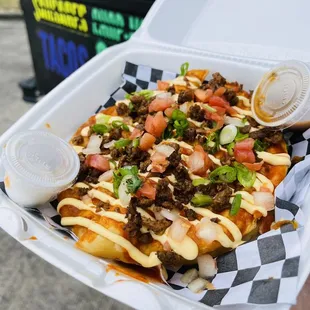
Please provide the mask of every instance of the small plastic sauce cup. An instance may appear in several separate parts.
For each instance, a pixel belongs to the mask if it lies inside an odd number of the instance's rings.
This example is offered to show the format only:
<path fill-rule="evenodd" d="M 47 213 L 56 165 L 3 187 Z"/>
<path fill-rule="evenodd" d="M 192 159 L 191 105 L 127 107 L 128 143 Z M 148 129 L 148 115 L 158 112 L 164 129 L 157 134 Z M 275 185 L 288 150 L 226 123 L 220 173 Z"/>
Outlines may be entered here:
<path fill-rule="evenodd" d="M 266 73 L 255 90 L 252 97 L 252 112 L 255 119 L 260 124 L 265 126 L 286 128 L 289 127 L 302 130 L 310 127 L 310 72 L 309 65 L 300 61 L 292 61 L 281 62 L 271 70 Z"/>
<path fill-rule="evenodd" d="M 46 203 L 56 197 L 57 193 L 71 186 L 75 180 L 79 171 L 80 165 L 78 156 L 72 147 L 66 142 L 53 134 L 44 131 L 30 130 L 28 131 L 19 133 L 13 136 L 7 143 L 3 151 L 2 160 L 5 171 L 5 178 L 4 180 L 6 192 L 11 199 L 22 206 L 34 206 Z"/>

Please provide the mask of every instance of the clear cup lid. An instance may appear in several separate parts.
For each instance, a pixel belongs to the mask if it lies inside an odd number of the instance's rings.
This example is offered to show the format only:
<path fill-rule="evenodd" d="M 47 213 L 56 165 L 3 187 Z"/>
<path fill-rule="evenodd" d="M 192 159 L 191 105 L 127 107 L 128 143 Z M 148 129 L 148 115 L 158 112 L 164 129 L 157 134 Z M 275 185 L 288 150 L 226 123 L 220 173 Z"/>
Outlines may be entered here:
<path fill-rule="evenodd" d="M 47 187 L 54 188 L 68 186 L 74 181 L 79 171 L 80 165 L 78 156 L 72 146 L 60 138 L 53 134 L 45 131 L 29 130 L 15 135 L 9 140 L 4 149 L 2 157 L 5 169 L 13 172 L 20 177 L 39 187 Z"/>
<path fill-rule="evenodd" d="M 299 61 L 286 61 L 281 63 L 265 74 L 253 93 L 251 106 L 253 115 L 257 122 L 265 126 L 275 126 L 288 127 L 299 121 L 310 109 L 310 71 L 308 65 Z"/>

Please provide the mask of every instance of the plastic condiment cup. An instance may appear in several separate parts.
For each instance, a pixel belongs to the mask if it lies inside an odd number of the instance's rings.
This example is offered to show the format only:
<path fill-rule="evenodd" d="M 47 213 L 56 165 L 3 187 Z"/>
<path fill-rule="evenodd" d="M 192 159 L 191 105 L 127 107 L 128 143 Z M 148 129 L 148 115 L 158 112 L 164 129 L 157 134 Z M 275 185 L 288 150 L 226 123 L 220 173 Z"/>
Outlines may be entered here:
<path fill-rule="evenodd" d="M 29 130 L 29 131 L 17 133 L 7 143 L 3 150 L 2 159 L 3 165 L 5 169 L 5 188 L 8 195 L 15 202 L 23 206 L 33 206 L 43 204 L 55 198 L 58 193 L 72 185 L 76 178 L 79 171 L 80 165 L 78 156 L 70 144 L 53 134 L 45 131 Z"/>
<path fill-rule="evenodd" d="M 300 61 L 292 61 L 294 60 L 280 63 L 271 70 L 265 74 L 253 93 L 252 100 L 252 113 L 257 122 L 265 126 L 269 126 L 273 127 L 278 126 L 282 128 L 292 127 L 295 129 L 304 129 L 310 127 L 310 70 L 309 65 Z"/>

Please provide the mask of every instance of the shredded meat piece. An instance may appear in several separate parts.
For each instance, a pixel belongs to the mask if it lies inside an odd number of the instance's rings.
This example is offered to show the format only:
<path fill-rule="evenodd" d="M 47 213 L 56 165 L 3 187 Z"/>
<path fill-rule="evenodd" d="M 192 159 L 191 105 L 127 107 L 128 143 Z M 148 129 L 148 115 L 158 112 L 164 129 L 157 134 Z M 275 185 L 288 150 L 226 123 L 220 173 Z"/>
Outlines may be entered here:
<path fill-rule="evenodd" d="M 162 207 L 170 210 L 176 209 L 181 210 L 185 207 L 184 206 L 181 202 L 175 201 L 167 201 L 161 204 Z"/>
<path fill-rule="evenodd" d="M 75 145 L 79 145 L 83 144 L 84 140 L 83 136 L 79 135 L 77 136 L 72 139 L 72 143 Z"/>
<path fill-rule="evenodd" d="M 196 188 L 195 186 L 196 192 L 199 192 L 205 195 L 208 195 L 212 197 L 215 197 L 216 194 L 223 190 L 228 188 L 228 185 L 225 183 L 221 183 L 217 184 L 199 185 Z"/>
<path fill-rule="evenodd" d="M 145 122 L 147 117 L 147 114 L 143 115 L 142 115 L 135 117 L 133 117 L 134 122 L 137 122 L 144 127 Z"/>
<path fill-rule="evenodd" d="M 189 110 L 188 115 L 191 119 L 201 122 L 205 119 L 205 113 L 203 109 L 202 109 L 197 105 L 192 105 Z"/>
<path fill-rule="evenodd" d="M 176 199 L 177 200 L 185 204 L 189 203 L 193 196 L 194 196 L 195 190 L 191 180 L 187 180 L 187 179 L 180 182 L 178 182 L 174 184 L 174 195 Z"/>
<path fill-rule="evenodd" d="M 153 240 L 153 238 L 150 233 L 143 233 L 145 234 L 141 234 L 138 238 L 139 243 L 146 244 L 148 244 L 152 242 Z"/>
<path fill-rule="evenodd" d="M 172 223 L 172 222 L 166 219 L 158 220 L 153 220 L 144 216 L 142 216 L 142 218 L 143 226 L 144 226 L 155 233 L 155 234 L 162 235 L 165 231 Z"/>
<path fill-rule="evenodd" d="M 267 127 L 266 127 L 250 133 L 249 136 L 254 139 L 264 139 L 268 142 L 276 144 L 282 141 L 283 137 L 281 132 L 275 128 Z"/>
<path fill-rule="evenodd" d="M 98 183 L 98 179 L 99 177 L 102 173 L 101 171 L 94 169 L 96 168 L 88 167 L 83 161 L 83 163 L 81 162 L 79 173 L 77 179 L 78 182 L 82 182 L 85 181 L 89 183 L 94 183 L 94 184 Z"/>
<path fill-rule="evenodd" d="M 280 143 L 283 139 L 283 136 L 281 132 L 279 131 L 274 132 L 271 136 L 270 134 L 270 136 L 265 138 L 265 141 L 270 142 L 268 143 L 276 144 Z"/>
<path fill-rule="evenodd" d="M 167 92 L 170 92 L 173 96 L 175 93 L 175 89 L 174 85 L 170 86 L 169 86 L 167 90 Z"/>
<path fill-rule="evenodd" d="M 179 150 L 176 150 L 168 157 L 169 165 L 170 168 L 174 168 L 178 166 L 181 160 L 181 154 L 177 151 Z"/>
<path fill-rule="evenodd" d="M 87 194 L 89 189 L 87 188 L 83 188 L 77 187 L 79 188 L 73 188 L 77 190 L 79 196 L 81 196 L 81 197 Z"/>
<path fill-rule="evenodd" d="M 141 162 L 139 167 L 141 172 L 144 173 L 147 171 L 147 167 L 151 164 L 151 160 L 149 159 L 146 160 L 142 162 Z"/>
<path fill-rule="evenodd" d="M 100 201 L 99 200 L 96 204 L 96 212 L 98 212 L 102 211 L 102 209 L 106 211 L 110 210 L 111 207 L 109 203 L 104 202 Z"/>
<path fill-rule="evenodd" d="M 156 199 L 155 197 L 156 204 L 161 206 L 163 203 L 168 201 L 172 201 L 172 192 L 170 188 L 168 187 L 169 183 L 169 180 L 165 178 L 159 181 L 156 186 Z"/>
<path fill-rule="evenodd" d="M 249 123 L 252 127 L 258 127 L 259 125 L 256 121 L 255 119 L 250 116 L 246 116 L 246 118 Z"/>
<path fill-rule="evenodd" d="M 213 90 L 214 91 L 218 89 L 220 87 L 225 86 L 226 82 L 226 80 L 221 74 L 217 72 L 217 73 L 212 74 L 213 79 L 212 79 L 205 85 L 203 89 L 207 89 L 209 88 Z"/>
<path fill-rule="evenodd" d="M 196 129 L 194 128 L 188 128 L 184 131 L 183 136 L 183 140 L 186 142 L 194 142 L 196 137 Z"/>
<path fill-rule="evenodd" d="M 186 90 L 182 90 L 179 94 L 178 99 L 178 103 L 181 104 L 185 103 L 186 102 L 193 101 L 194 99 L 194 91 L 190 89 Z"/>
<path fill-rule="evenodd" d="M 227 208 L 230 208 L 230 204 L 229 201 L 230 197 L 232 194 L 232 189 L 227 186 L 226 188 L 216 194 L 213 199 L 213 204 L 211 205 L 212 209 L 217 211 L 221 211 Z"/>
<path fill-rule="evenodd" d="M 110 140 L 119 140 L 122 136 L 122 129 L 120 128 L 112 128 L 109 133 Z"/>
<path fill-rule="evenodd" d="M 178 182 L 182 182 L 186 180 L 190 180 L 189 174 L 187 169 L 184 166 L 180 165 L 173 171 L 173 173 L 177 181 Z"/>
<path fill-rule="evenodd" d="M 142 218 L 140 213 L 138 212 L 137 211 L 135 206 L 131 203 L 130 203 L 127 209 L 126 218 L 128 218 L 128 222 L 124 227 L 125 231 L 127 231 L 130 238 L 132 238 L 140 235 L 140 230 L 142 226 Z"/>
<path fill-rule="evenodd" d="M 128 116 L 130 112 L 130 111 L 129 107 L 124 103 L 123 102 L 119 103 L 116 107 L 117 114 L 120 116 Z"/>
<path fill-rule="evenodd" d="M 133 104 L 134 108 L 134 113 L 135 113 L 139 116 L 148 114 L 148 108 L 150 103 L 153 98 L 149 99 L 151 100 L 146 100 L 144 96 L 137 95 L 133 95 L 130 100 Z"/>
<path fill-rule="evenodd" d="M 216 217 L 215 218 L 211 218 L 210 221 L 215 223 L 219 223 L 220 221 L 220 219 Z"/>
<path fill-rule="evenodd" d="M 198 219 L 198 214 L 192 209 L 186 208 L 185 210 L 184 208 L 185 216 L 189 221 L 193 221 L 197 219 Z"/>
<path fill-rule="evenodd" d="M 158 258 L 164 265 L 172 267 L 177 267 L 183 264 L 184 260 L 180 255 L 173 252 L 161 251 L 159 251 L 155 254 L 157 254 Z"/>
<path fill-rule="evenodd" d="M 112 159 L 117 160 L 119 160 L 119 167 L 122 167 L 128 165 L 135 165 L 139 166 L 141 162 L 142 163 L 150 158 L 150 154 L 147 152 L 129 145 L 124 148 L 120 149 L 116 149 L 116 148 L 112 149 L 111 154 Z"/>
<path fill-rule="evenodd" d="M 204 145 L 206 143 L 207 139 L 206 137 L 202 135 L 198 135 L 197 139 L 198 139 L 199 144 Z"/>
<path fill-rule="evenodd" d="M 230 187 L 234 189 L 234 191 L 239 191 L 243 190 L 243 186 L 237 181 L 236 181 L 232 183 L 230 183 Z"/>
<path fill-rule="evenodd" d="M 231 105 L 232 106 L 236 105 L 239 101 L 238 97 L 237 96 L 236 92 L 231 89 L 227 89 L 224 95 L 224 97 Z"/>
<path fill-rule="evenodd" d="M 146 198 L 140 197 L 141 198 L 133 197 L 132 198 L 130 203 L 134 205 L 135 208 L 139 207 L 143 209 L 146 209 L 150 207 L 154 204 L 154 200 Z"/>
<path fill-rule="evenodd" d="M 239 129 L 240 133 L 245 134 L 249 133 L 251 128 L 251 126 L 249 125 L 245 125 L 247 126 L 241 127 Z"/>

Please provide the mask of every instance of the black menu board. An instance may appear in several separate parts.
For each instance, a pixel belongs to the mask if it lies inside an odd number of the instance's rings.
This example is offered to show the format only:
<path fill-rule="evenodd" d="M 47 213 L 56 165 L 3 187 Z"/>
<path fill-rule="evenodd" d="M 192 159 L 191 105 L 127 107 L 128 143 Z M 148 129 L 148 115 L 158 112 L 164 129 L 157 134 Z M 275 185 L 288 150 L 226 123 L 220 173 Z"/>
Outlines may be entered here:
<path fill-rule="evenodd" d="M 79 1 L 45 0 L 21 0 L 21 6 L 23 10 L 25 19 L 36 77 L 37 86 L 41 93 L 47 93 L 68 76 L 94 56 L 110 46 L 124 41 L 129 39 L 134 32 L 138 29 L 141 24 L 144 17 L 154 1 L 140 0 L 125 0 Z"/>

